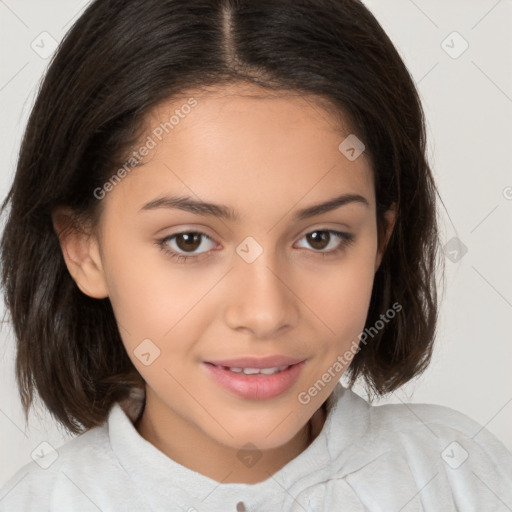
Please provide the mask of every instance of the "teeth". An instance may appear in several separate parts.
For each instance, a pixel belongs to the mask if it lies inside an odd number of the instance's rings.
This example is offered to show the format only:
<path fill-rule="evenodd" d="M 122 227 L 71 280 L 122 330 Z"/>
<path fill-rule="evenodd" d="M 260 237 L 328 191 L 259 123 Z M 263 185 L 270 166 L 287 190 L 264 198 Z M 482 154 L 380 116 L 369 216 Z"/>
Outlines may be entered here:
<path fill-rule="evenodd" d="M 257 369 L 259 368 L 246 368 L 226 367 L 222 367 L 236 373 L 243 373 L 246 375 L 253 375 L 257 374 L 270 375 L 280 372 L 286 369 L 290 365 L 286 365 L 282 366 L 276 367 Z"/>
<path fill-rule="evenodd" d="M 244 368 L 243 371 L 243 373 L 247 375 L 256 374 L 260 373 L 260 369 L 252 368 Z"/>
<path fill-rule="evenodd" d="M 279 366 L 281 367 L 265 368 L 260 370 L 260 373 L 268 375 L 276 373 L 282 371 L 288 367 L 286 366 Z"/>

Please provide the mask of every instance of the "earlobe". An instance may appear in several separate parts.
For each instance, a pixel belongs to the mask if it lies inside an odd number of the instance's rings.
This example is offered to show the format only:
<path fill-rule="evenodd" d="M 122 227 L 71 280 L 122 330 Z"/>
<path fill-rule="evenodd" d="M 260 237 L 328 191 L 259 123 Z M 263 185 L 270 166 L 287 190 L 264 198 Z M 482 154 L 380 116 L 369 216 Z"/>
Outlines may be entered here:
<path fill-rule="evenodd" d="M 53 226 L 58 236 L 64 260 L 70 274 L 81 291 L 90 297 L 99 299 L 108 297 L 108 291 L 101 260 L 97 237 L 93 234 L 78 226 L 73 220 L 73 212 L 68 208 L 60 208 L 52 213 Z"/>
<path fill-rule="evenodd" d="M 389 209 L 384 214 L 386 225 L 382 236 L 382 240 L 379 240 L 376 262 L 375 267 L 375 273 L 381 265 L 382 259 L 395 225 L 397 213 L 396 206 L 394 202 Z"/>

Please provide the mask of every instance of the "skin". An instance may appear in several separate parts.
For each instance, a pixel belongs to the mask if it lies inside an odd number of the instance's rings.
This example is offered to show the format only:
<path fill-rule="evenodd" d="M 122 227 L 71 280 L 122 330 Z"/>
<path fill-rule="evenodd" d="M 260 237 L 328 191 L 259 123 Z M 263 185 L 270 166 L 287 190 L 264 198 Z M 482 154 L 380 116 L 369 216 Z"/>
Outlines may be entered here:
<path fill-rule="evenodd" d="M 347 124 L 340 127 L 330 112 L 311 99 L 296 95 L 274 95 L 251 86 L 235 85 L 192 95 L 199 103 L 148 156 L 103 199 L 103 210 L 97 229 L 87 236 L 75 230 L 60 239 L 67 267 L 80 289 L 93 298 L 110 298 L 126 350 L 146 384 L 146 407 L 136 426 L 138 433 L 175 461 L 220 482 L 254 483 L 266 479 L 309 446 L 308 421 L 316 438 L 326 420 L 320 408 L 339 380 L 334 378 L 306 406 L 298 400 L 299 393 L 308 390 L 350 346 L 364 328 L 375 274 L 382 257 L 377 238 L 374 182 L 370 161 L 365 154 L 350 162 L 337 148 L 351 132 Z M 203 367 L 202 361 L 248 356 L 263 356 L 281 354 L 307 359 L 305 366 L 293 387 L 278 397 L 252 401 L 232 395 L 213 381 Z M 140 211 L 143 205 L 166 194 L 179 194 L 227 206 L 240 214 L 238 222 L 168 208 Z M 163 237 L 190 231 L 203 231 L 214 240 L 200 239 L 188 254 L 200 257 L 183 262 L 171 258 L 157 244 Z M 292 218 L 297 210 L 326 201 L 344 193 L 362 194 L 369 204 L 352 203 L 298 222 Z M 354 242 L 349 246 L 332 234 L 322 245 L 312 245 L 306 234 L 331 229 L 354 234 Z M 159 106 L 147 118 L 147 127 L 155 127 L 186 101 L 175 99 Z M 247 236 L 253 237 L 264 251 L 254 262 L 248 264 L 235 250 Z M 147 338 L 160 349 L 160 355 L 146 367 L 133 352 Z M 249 442 L 256 446 L 260 461 L 247 468 L 236 455 Z M 60 233 L 70 216 L 65 207 L 54 212 L 54 227 Z M 187 255 L 187 245 L 179 237 L 166 241 L 169 248 Z M 395 210 L 387 211 L 388 231 L 382 247 L 386 245 L 394 225 Z M 338 254 L 321 255 L 340 246 Z"/>

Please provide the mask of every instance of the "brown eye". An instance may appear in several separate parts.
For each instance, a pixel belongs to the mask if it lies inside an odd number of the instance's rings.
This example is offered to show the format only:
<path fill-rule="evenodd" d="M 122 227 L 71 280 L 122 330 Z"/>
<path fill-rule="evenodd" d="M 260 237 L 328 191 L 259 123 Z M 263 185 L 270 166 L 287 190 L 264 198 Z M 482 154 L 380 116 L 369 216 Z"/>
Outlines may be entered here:
<path fill-rule="evenodd" d="M 180 250 L 189 251 L 194 251 L 199 247 L 201 243 L 201 239 L 202 235 L 198 233 L 182 233 L 175 236 L 176 244 Z"/>
<path fill-rule="evenodd" d="M 302 248 L 312 249 L 314 253 L 317 252 L 321 255 L 325 256 L 329 255 L 333 255 L 347 247 L 354 242 L 355 236 L 351 234 L 328 229 L 322 230 L 315 230 L 303 236 L 301 240 L 305 240 L 307 246 L 300 247 Z"/>
<path fill-rule="evenodd" d="M 316 231 L 306 235 L 307 240 L 310 245 L 315 249 L 321 250 L 325 248 L 328 244 L 330 240 L 331 236 L 330 232 L 326 231 Z"/>
<path fill-rule="evenodd" d="M 212 238 L 204 233 L 200 232 L 180 232 L 167 237 L 159 241 L 162 248 L 168 252 L 183 255 L 190 254 L 192 257 L 199 256 L 207 252 L 215 246 L 215 244 Z"/>

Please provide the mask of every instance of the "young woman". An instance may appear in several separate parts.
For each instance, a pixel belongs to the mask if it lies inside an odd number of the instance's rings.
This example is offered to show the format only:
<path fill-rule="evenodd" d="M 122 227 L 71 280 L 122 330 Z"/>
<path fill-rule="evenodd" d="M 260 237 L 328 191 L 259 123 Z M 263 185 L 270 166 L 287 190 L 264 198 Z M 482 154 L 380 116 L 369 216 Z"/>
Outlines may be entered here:
<path fill-rule="evenodd" d="M 426 157 L 423 113 L 413 81 L 387 35 L 359 0 L 257 0 L 100 0 L 91 4 L 62 42 L 44 80 L 26 129 L 14 182 L 2 208 L 9 211 L 1 245 L 2 280 L 17 342 L 17 379 L 26 412 L 37 393 L 56 419 L 78 436 L 57 450 L 46 451 L 14 475 L 0 492 L 0 511 L 112 510 L 157 511 L 405 511 L 506 510 L 512 508 L 512 456 L 498 439 L 463 414 L 440 406 L 403 404 L 374 407 L 338 382 L 345 373 L 352 385 L 360 378 L 376 396 L 392 392 L 423 371 L 429 363 L 436 329 L 438 249 L 436 189 Z"/>

